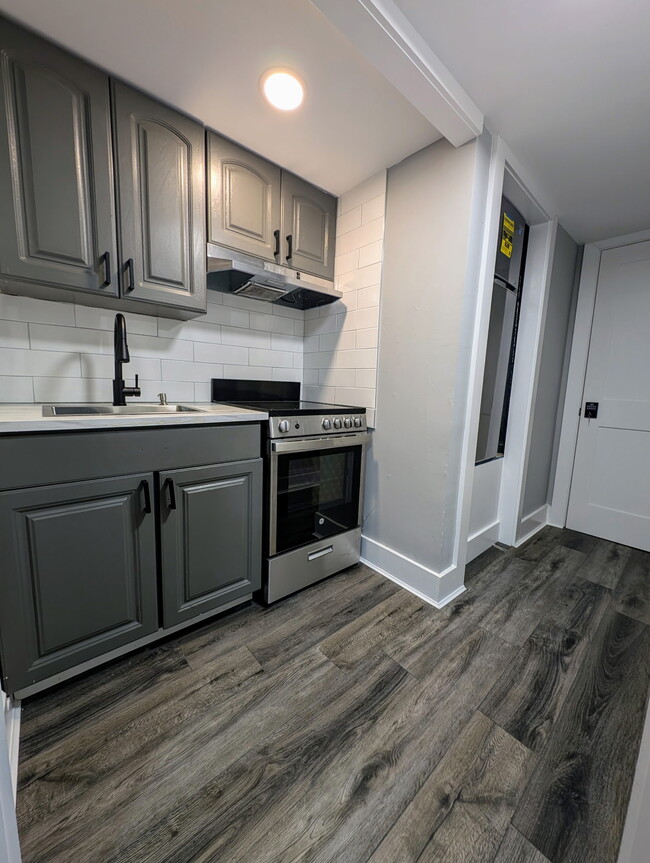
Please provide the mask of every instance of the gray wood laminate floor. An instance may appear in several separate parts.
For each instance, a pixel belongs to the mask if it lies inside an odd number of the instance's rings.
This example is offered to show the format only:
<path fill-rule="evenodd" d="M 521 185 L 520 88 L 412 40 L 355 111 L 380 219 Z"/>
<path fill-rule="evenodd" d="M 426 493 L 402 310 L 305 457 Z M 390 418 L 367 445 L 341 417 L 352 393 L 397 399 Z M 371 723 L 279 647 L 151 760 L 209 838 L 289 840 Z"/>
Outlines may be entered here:
<path fill-rule="evenodd" d="M 317 863 L 430 863 L 614 863 L 617 857 L 642 729 L 650 679 L 650 555 L 567 531 L 547 528 L 524 547 L 504 553 L 493 548 L 469 566 L 466 592 L 440 612 L 361 565 L 266 610 L 251 604 L 155 648 L 142 651 L 24 703 L 18 807 L 24 863 Z"/>

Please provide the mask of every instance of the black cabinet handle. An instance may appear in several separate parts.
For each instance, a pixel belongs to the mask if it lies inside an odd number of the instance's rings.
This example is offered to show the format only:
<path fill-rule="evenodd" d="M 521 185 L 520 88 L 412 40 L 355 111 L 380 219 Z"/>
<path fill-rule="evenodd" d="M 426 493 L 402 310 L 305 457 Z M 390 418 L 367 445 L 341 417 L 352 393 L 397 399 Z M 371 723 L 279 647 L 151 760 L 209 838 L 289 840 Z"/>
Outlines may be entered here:
<path fill-rule="evenodd" d="M 132 292 L 135 288 L 134 260 L 133 258 L 129 258 L 126 265 L 128 273 L 128 282 L 126 288 L 126 292 Z"/>
<path fill-rule="evenodd" d="M 170 510 L 174 510 L 177 508 L 174 483 L 172 479 L 168 478 L 165 484 L 168 497 L 168 506 Z"/>
<path fill-rule="evenodd" d="M 274 231 L 275 245 L 274 255 L 277 259 L 280 254 L 280 230 L 278 229 Z"/>
<path fill-rule="evenodd" d="M 293 238 L 292 234 L 286 235 L 287 247 L 288 247 L 287 252 L 286 260 L 288 261 L 292 259 L 293 255 Z"/>
<path fill-rule="evenodd" d="M 141 486 L 143 491 L 144 499 L 144 504 L 143 509 L 146 514 L 150 514 L 152 512 L 150 491 L 149 484 L 147 480 L 142 480 Z"/>
<path fill-rule="evenodd" d="M 105 270 L 104 276 L 105 276 L 104 282 L 100 286 L 101 288 L 105 288 L 111 285 L 111 269 L 110 252 L 106 251 L 102 257 L 103 257 L 104 266 Z"/>

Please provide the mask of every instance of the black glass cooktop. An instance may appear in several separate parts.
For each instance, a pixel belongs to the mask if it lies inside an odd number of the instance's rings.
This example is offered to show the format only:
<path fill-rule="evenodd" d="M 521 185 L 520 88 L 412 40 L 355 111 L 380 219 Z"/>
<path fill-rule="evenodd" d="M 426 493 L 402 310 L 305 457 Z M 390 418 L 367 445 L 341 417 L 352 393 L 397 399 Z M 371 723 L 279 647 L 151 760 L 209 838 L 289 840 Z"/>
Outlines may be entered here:
<path fill-rule="evenodd" d="M 359 413 L 366 414 L 366 408 L 301 400 L 300 398 L 300 384 L 295 382 L 259 381 L 248 381 L 228 379 L 212 379 L 212 402 L 231 404 L 252 409 L 266 411 L 271 416 L 285 416 L 298 414 L 307 415 L 329 415 Z"/>

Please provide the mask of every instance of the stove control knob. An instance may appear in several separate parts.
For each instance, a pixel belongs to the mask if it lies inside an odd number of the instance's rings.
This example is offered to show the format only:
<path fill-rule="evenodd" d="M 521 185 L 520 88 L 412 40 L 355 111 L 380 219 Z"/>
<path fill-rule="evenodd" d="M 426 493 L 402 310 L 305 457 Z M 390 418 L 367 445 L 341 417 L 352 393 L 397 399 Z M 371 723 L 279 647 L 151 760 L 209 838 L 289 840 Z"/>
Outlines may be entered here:
<path fill-rule="evenodd" d="M 346 428 L 351 428 L 352 426 L 352 420 L 350 417 L 346 417 L 344 420 L 345 429 Z"/>
<path fill-rule="evenodd" d="M 287 433 L 290 429 L 290 422 L 287 420 L 281 420 L 278 425 L 278 428 L 281 433 Z"/>
<path fill-rule="evenodd" d="M 332 427 L 332 423 L 331 419 L 328 418 L 324 418 L 322 422 L 322 428 L 325 430 L 330 430 Z"/>
<path fill-rule="evenodd" d="M 358 428 L 362 426 L 363 425 L 363 421 L 362 418 L 358 417 L 354 419 L 354 426 Z"/>
<path fill-rule="evenodd" d="M 333 422 L 335 430 L 336 429 L 340 429 L 342 426 L 342 422 L 340 418 L 336 418 Z"/>

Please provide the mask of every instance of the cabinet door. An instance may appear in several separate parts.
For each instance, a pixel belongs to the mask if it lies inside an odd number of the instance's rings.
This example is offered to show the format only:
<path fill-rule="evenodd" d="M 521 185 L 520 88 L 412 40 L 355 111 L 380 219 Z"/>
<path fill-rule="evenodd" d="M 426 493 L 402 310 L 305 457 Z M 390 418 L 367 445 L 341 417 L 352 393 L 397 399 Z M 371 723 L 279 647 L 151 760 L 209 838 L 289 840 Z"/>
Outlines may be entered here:
<path fill-rule="evenodd" d="M 205 168 L 205 134 L 201 125 L 120 82 L 114 82 L 114 120 L 121 248 L 123 294 L 127 297 L 199 312 L 206 309 Z"/>
<path fill-rule="evenodd" d="M 283 241 L 282 259 L 280 262 L 300 271 L 311 273 L 324 278 L 333 279 L 334 273 L 335 232 L 337 199 L 307 183 L 298 177 L 283 171 L 282 178 Z"/>
<path fill-rule="evenodd" d="M 168 627 L 220 607 L 261 587 L 261 523 L 262 459 L 257 459 L 160 473 L 161 550 L 162 554 L 163 608 L 164 626 Z"/>
<path fill-rule="evenodd" d="M 208 132 L 208 157 L 210 184 L 209 220 L 208 233 L 210 242 L 236 249 L 275 262 L 279 259 L 279 248 L 281 212 L 280 199 L 280 168 L 214 133 Z"/>
<path fill-rule="evenodd" d="M 25 283 L 118 295 L 117 266 L 108 77 L 100 71 L 23 30 L 0 19 L 0 198 L 3 202 L 0 218 L 0 284 L 16 286 Z"/>
<path fill-rule="evenodd" d="M 0 641 L 6 691 L 14 692 L 151 633 L 158 629 L 155 542 L 155 518 L 151 511 L 154 478 L 150 473 L 124 477 L 53 485 L 0 493 L 0 546 L 3 550 L 3 570 L 0 582 Z"/>

